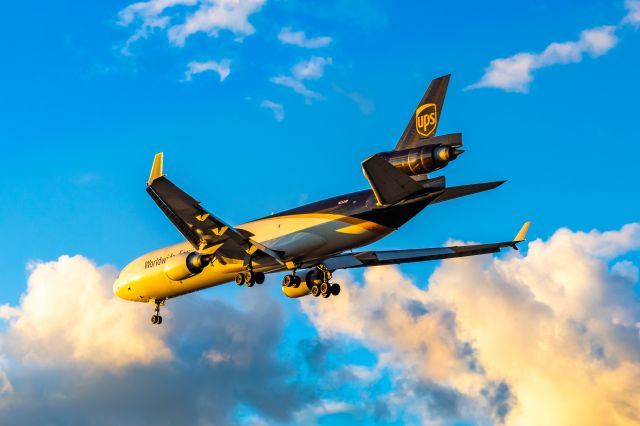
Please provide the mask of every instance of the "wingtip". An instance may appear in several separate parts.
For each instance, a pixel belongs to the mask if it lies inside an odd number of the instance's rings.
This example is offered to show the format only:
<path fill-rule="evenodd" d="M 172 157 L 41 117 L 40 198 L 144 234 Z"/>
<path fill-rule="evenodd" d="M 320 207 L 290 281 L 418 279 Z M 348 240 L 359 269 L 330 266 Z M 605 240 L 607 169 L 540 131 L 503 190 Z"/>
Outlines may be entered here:
<path fill-rule="evenodd" d="M 528 232 L 532 221 L 528 221 L 523 224 L 523 225 L 517 234 L 513 241 L 518 242 L 525 241 Z"/>
<path fill-rule="evenodd" d="M 155 180 L 163 175 L 163 152 L 160 152 L 155 155 L 148 182 L 147 181 L 147 186 L 150 186 L 153 182 Z"/>

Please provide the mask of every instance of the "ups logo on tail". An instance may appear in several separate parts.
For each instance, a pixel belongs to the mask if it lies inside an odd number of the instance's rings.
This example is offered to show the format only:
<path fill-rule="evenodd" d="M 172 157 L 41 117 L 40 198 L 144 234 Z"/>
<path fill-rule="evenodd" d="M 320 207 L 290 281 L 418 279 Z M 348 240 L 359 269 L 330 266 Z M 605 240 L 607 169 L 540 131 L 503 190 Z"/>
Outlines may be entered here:
<path fill-rule="evenodd" d="M 421 105 L 416 111 L 416 115 L 415 119 L 416 123 L 416 129 L 419 134 L 425 137 L 429 136 L 435 131 L 437 124 L 437 106 L 433 103 Z"/>

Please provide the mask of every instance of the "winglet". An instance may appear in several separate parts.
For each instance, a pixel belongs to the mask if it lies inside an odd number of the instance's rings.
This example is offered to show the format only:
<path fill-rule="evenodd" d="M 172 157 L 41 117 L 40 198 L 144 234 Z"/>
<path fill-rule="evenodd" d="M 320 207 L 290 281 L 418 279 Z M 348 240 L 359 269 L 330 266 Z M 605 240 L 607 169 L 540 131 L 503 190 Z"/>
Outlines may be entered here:
<path fill-rule="evenodd" d="M 513 241 L 516 242 L 521 242 L 525 240 L 531 224 L 531 221 L 526 221 L 523 225 L 517 234 Z"/>
<path fill-rule="evenodd" d="M 153 182 L 155 180 L 163 175 L 162 168 L 163 170 L 163 153 L 161 152 L 155 155 L 148 182 L 147 181 L 147 186 L 150 186 Z"/>

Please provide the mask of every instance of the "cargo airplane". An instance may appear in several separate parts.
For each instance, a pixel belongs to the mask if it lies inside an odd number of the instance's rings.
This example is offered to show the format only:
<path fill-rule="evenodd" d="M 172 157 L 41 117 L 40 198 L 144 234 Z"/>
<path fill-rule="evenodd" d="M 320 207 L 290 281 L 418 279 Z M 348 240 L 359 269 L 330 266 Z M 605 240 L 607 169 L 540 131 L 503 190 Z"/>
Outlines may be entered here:
<path fill-rule="evenodd" d="M 432 81 L 393 151 L 375 154 L 361 163 L 363 172 L 370 185 L 370 189 L 338 196 L 260 218 L 234 227 L 214 215 L 163 175 L 163 153 L 155 155 L 146 191 L 187 241 L 160 249 L 134 260 L 123 269 L 114 285 L 114 293 L 122 299 L 155 304 L 155 312 L 151 319 L 154 324 L 161 324 L 160 308 L 168 299 L 232 281 L 248 287 L 265 282 L 265 274 L 287 272 L 282 281 L 282 290 L 287 297 L 295 298 L 309 295 L 326 298 L 340 294 L 340 285 L 331 281 L 333 271 L 342 269 L 417 262 L 494 253 L 506 247 L 517 249 L 517 244 L 525 239 L 530 223 L 526 222 L 513 240 L 487 244 L 384 251 L 352 251 L 375 242 L 395 231 L 427 206 L 495 188 L 505 181 L 446 187 L 444 176 L 431 178 L 428 174 L 443 168 L 463 153 L 461 133 L 435 136 L 450 76 L 446 75 Z"/>

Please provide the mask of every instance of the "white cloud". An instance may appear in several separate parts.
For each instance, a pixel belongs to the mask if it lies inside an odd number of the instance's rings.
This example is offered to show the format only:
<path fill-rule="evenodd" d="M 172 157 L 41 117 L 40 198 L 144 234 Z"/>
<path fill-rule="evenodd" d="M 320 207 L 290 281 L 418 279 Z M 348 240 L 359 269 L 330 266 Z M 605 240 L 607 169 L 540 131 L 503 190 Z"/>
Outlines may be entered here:
<path fill-rule="evenodd" d="M 286 87 L 290 88 L 299 94 L 303 95 L 307 100 L 314 99 L 321 100 L 325 98 L 319 93 L 311 90 L 306 87 L 301 81 L 289 76 L 278 76 L 270 79 L 270 81 L 276 84 Z"/>
<path fill-rule="evenodd" d="M 317 57 L 313 56 L 310 60 L 297 63 L 292 69 L 293 76 L 298 80 L 316 80 L 321 78 L 324 74 L 324 69 L 326 65 L 332 64 L 332 58 Z"/>
<path fill-rule="evenodd" d="M 303 81 L 306 80 L 319 80 L 324 74 L 324 69 L 326 65 L 332 64 L 332 58 L 318 57 L 314 56 L 306 61 L 302 61 L 293 66 L 292 71 L 293 77 L 289 76 L 277 76 L 270 79 L 273 83 L 287 87 L 304 96 L 308 102 L 312 99 L 320 100 L 325 98 L 322 95 L 307 88 Z"/>
<path fill-rule="evenodd" d="M 259 10 L 266 0 L 211 0 L 207 1 L 202 1 L 197 11 L 187 17 L 183 24 L 173 26 L 168 31 L 169 39 L 175 44 L 179 46 L 183 46 L 187 38 L 192 35 L 199 32 L 203 32 L 213 37 L 217 37 L 220 30 L 227 30 L 232 32 L 237 38 L 235 39 L 239 41 L 244 37 L 254 33 L 255 29 L 248 20 L 249 16 Z"/>
<path fill-rule="evenodd" d="M 625 0 L 625 6 L 628 12 L 623 21 L 623 23 L 627 23 L 632 25 L 636 28 L 640 27 L 640 0 Z"/>
<path fill-rule="evenodd" d="M 170 21 L 169 16 L 160 16 L 168 9 L 179 6 L 192 6 L 197 4 L 198 0 L 151 0 L 144 2 L 139 2 L 131 4 L 119 12 L 119 24 L 123 26 L 129 26 L 138 19 L 140 22 L 139 28 L 128 38 L 121 52 L 126 55 L 130 54 L 129 50 L 132 44 L 142 39 L 146 38 L 155 30 L 166 28 Z"/>
<path fill-rule="evenodd" d="M 319 48 L 327 46 L 332 42 L 332 37 L 324 36 L 312 38 L 307 38 L 304 31 L 299 31 L 293 32 L 289 26 L 282 29 L 278 35 L 278 39 L 284 44 L 290 44 L 306 48 Z"/>
<path fill-rule="evenodd" d="M 269 100 L 265 100 L 261 102 L 260 106 L 264 108 L 266 108 L 272 111 L 276 120 L 279 122 L 283 121 L 285 116 L 284 112 L 284 108 L 282 104 L 278 103 Z"/>
<path fill-rule="evenodd" d="M 201 32 L 213 37 L 217 37 L 220 31 L 226 30 L 234 34 L 238 42 L 244 37 L 254 33 L 255 29 L 248 20 L 249 16 L 259 10 L 266 0 L 151 0 L 147 1 L 134 3 L 119 11 L 119 24 L 123 26 L 129 26 L 135 23 L 140 24 L 133 34 L 127 41 L 122 53 L 127 54 L 131 45 L 140 39 L 147 38 L 154 30 L 166 30 L 170 41 L 175 45 L 183 46 L 187 38 L 192 35 Z M 171 21 L 176 16 L 187 15 L 182 23 L 171 25 Z M 165 13 L 174 8 L 180 8 L 179 12 L 173 15 Z"/>
<path fill-rule="evenodd" d="M 162 339 L 167 330 L 154 330 L 148 322 L 148 312 L 114 298 L 111 289 L 117 273 L 112 267 L 97 268 L 92 262 L 80 256 L 63 256 L 54 262 L 32 264 L 27 290 L 17 307 L 2 307 L 9 321 L 8 327 L 1 337 L 3 348 L 15 356 L 33 363 L 51 365 L 70 361 L 110 368 L 118 368 L 131 364 L 149 364 L 154 362 L 170 360 L 174 356 Z"/>
<path fill-rule="evenodd" d="M 99 267 L 82 256 L 62 256 L 56 261 L 34 263 L 29 270 L 28 285 L 17 306 L 0 308 L 5 323 L 0 330 L 2 353 L 0 360 L 0 424 L 57 424 L 73 425 L 208 424 L 234 424 L 236 407 L 247 407 L 272 423 L 291 421 L 301 408 L 319 401 L 313 389 L 296 381 L 295 361 L 277 352 L 282 337 L 283 317 L 280 304 L 266 294 L 267 289 L 248 292 L 242 299 L 242 311 L 212 298 L 195 295 L 170 301 L 163 309 L 164 322 L 162 326 L 153 326 L 149 320 L 154 306 L 120 300 L 113 295 L 112 288 L 117 272 L 111 267 Z"/>
<path fill-rule="evenodd" d="M 527 93 L 530 85 L 533 80 L 533 72 L 539 69 L 561 64 L 576 63 L 582 61 L 584 54 L 588 54 L 595 58 L 604 54 L 617 45 L 618 39 L 615 34 L 616 26 L 604 26 L 582 31 L 578 41 L 566 42 L 559 43 L 555 42 L 550 44 L 541 53 L 519 53 L 507 58 L 496 59 L 491 62 L 480 81 L 467 87 L 471 89 L 491 87 L 513 92 Z"/>
<path fill-rule="evenodd" d="M 187 81 L 191 81 L 193 76 L 205 72 L 214 72 L 218 74 L 221 82 L 222 82 L 230 75 L 230 71 L 231 61 L 228 59 L 224 59 L 219 62 L 213 61 L 201 62 L 193 61 L 188 64 L 188 68 L 185 73 L 184 80 Z"/>
<path fill-rule="evenodd" d="M 423 423 L 472 417 L 486 423 L 563 425 L 638 424 L 640 413 L 640 302 L 633 291 L 637 268 L 628 261 L 607 267 L 616 257 L 640 248 L 640 224 L 634 223 L 616 231 L 583 233 L 560 229 L 546 242 L 538 240 L 529 244 L 527 255 L 511 254 L 501 259 L 486 256 L 444 261 L 429 279 L 428 290 L 422 290 L 392 267 L 371 268 L 364 273 L 364 286 L 355 285 L 348 274 L 336 279 L 347 282 L 340 297 L 319 303 L 312 298 L 300 300 L 302 308 L 324 338 L 357 340 L 378 354 L 378 364 L 393 371 L 393 390 L 385 400 L 393 415 L 402 420 L 413 414 Z M 441 401 L 429 408 L 428 401 Z"/>

